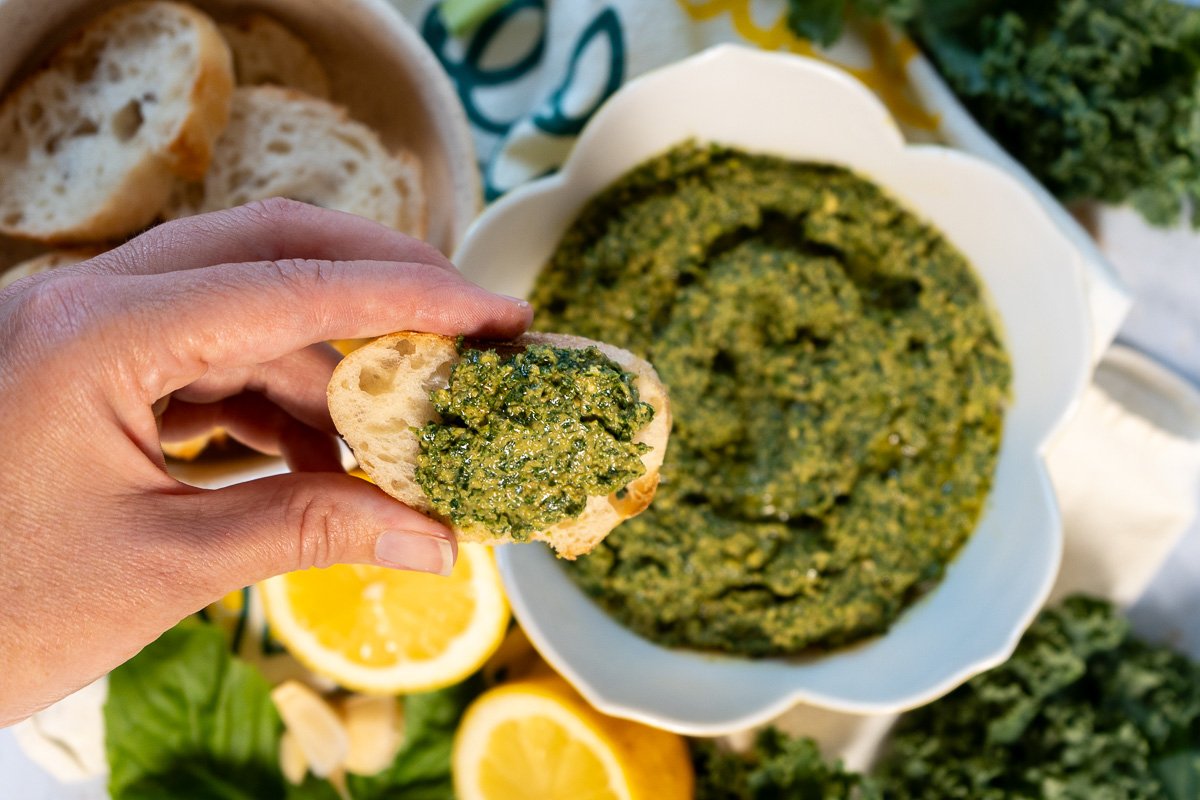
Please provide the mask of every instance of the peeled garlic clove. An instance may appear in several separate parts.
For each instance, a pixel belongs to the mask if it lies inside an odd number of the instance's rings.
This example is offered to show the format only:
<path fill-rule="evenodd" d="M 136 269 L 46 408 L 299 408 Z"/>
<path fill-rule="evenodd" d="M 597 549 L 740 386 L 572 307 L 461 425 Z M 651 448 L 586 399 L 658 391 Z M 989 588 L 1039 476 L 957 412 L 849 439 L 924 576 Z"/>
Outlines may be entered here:
<path fill-rule="evenodd" d="M 341 702 L 340 715 L 349 739 L 349 749 L 344 765 L 348 772 L 361 775 L 373 775 L 388 767 L 394 759 L 401 745 L 403 737 L 402 729 L 403 721 L 398 700 L 392 697 L 360 695 L 351 695 Z"/>
<path fill-rule="evenodd" d="M 289 733 L 291 733 L 314 775 L 324 778 L 332 774 L 345 760 L 349 747 L 348 735 L 339 717 L 329 704 L 310 688 L 296 681 L 287 681 L 272 690 L 272 698 Z"/>
<path fill-rule="evenodd" d="M 308 770 L 308 762 L 295 736 L 289 731 L 285 730 L 280 741 L 280 764 L 281 770 L 286 780 L 293 785 L 299 785 L 303 782 Z"/>

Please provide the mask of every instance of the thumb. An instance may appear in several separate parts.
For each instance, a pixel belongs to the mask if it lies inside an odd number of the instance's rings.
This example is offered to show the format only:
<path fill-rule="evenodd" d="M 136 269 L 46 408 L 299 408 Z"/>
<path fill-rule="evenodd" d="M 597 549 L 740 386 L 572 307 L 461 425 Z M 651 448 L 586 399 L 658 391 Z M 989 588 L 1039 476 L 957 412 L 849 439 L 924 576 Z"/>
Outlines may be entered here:
<path fill-rule="evenodd" d="M 206 574 L 204 582 L 221 594 L 285 572 L 342 563 L 360 563 L 448 575 L 458 554 L 454 535 L 444 526 L 392 498 L 371 483 L 340 473 L 300 473 L 273 476 L 209 491 L 174 496 L 172 500 L 185 506 L 174 510 L 171 518 L 184 521 L 182 532 L 201 553 L 193 565 Z"/>

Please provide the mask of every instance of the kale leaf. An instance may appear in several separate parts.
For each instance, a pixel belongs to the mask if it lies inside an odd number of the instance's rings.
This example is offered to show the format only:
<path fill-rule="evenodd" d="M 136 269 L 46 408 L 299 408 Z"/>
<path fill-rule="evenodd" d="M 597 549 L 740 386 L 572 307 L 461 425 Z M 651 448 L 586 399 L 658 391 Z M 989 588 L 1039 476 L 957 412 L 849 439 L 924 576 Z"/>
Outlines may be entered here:
<path fill-rule="evenodd" d="M 868 778 L 823 761 L 814 742 L 766 729 L 746 754 L 730 753 L 703 741 L 692 742 L 698 800 L 941 800 L 946 797 L 985 800 L 1049 798 L 1056 800 L 1193 800 L 1200 795 L 1200 666 L 1167 648 L 1146 644 L 1131 636 L 1126 621 L 1105 601 L 1076 596 L 1039 615 L 1008 662 L 975 678 L 946 697 L 903 716 L 876 771 Z"/>
<path fill-rule="evenodd" d="M 791 30 L 799 36 L 824 46 L 832 45 L 841 36 L 847 16 L 855 13 L 877 18 L 882 18 L 897 24 L 907 21 L 915 12 L 917 0 L 788 0 L 787 21 Z"/>
<path fill-rule="evenodd" d="M 844 770 L 840 763 L 829 764 L 824 761 L 816 745 L 811 739 L 790 737 L 774 728 L 766 728 L 759 732 L 753 748 L 744 755 L 722 750 L 710 741 L 694 740 L 691 745 L 695 774 L 695 800 L 850 800 L 875 800 L 879 797 L 872 783 L 863 776 Z"/>
<path fill-rule="evenodd" d="M 1192 227 L 1200 227 L 1200 9 L 1165 0 L 789 0 L 788 23 L 797 34 L 826 45 L 841 35 L 845 15 L 850 12 L 907 26 L 967 108 L 991 135 L 1063 202 L 1094 200 L 1116 204 L 1129 203 L 1154 225 L 1173 225 L 1190 205 Z"/>
<path fill-rule="evenodd" d="M 948 83 L 980 123 L 1060 199 L 1131 203 L 1151 224 L 1168 225 L 1177 222 L 1186 203 L 1190 203 L 1192 224 L 1200 228 L 1200 10 L 1164 0 L 1028 0 L 1002 4 L 991 0 L 925 0 L 911 28 Z"/>
<path fill-rule="evenodd" d="M 1103 601 L 1075 597 L 1038 618 L 1007 663 L 974 679 L 941 700 L 905 715 L 899 724 L 876 776 L 889 800 L 915 798 L 1091 798 L 1119 800 L 1195 797 L 1200 773 L 1200 667 L 1168 649 L 1145 644 L 1129 636 L 1127 624 Z"/>

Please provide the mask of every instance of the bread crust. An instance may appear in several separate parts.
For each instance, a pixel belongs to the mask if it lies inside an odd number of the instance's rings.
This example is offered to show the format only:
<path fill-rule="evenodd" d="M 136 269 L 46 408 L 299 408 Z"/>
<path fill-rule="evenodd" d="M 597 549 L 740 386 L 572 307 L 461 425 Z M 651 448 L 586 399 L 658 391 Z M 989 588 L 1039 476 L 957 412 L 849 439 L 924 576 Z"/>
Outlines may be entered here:
<path fill-rule="evenodd" d="M 233 87 L 231 56 L 214 22 L 199 10 L 170 0 L 141 0 L 115 7 L 91 20 L 52 55 L 46 65 L 27 77 L 0 102 L 0 120 L 11 121 L 16 141 L 25 141 L 25 163 L 0 154 L 0 182 L 10 182 L 22 206 L 14 213 L 13 197 L 0 188 L 0 206 L 8 210 L 0 218 L 0 233 L 57 246 L 123 238 L 151 224 L 165 203 L 176 176 L 201 176 L 206 170 L 214 141 L 226 124 Z M 63 172 L 63 178 L 41 177 L 41 181 L 67 180 L 66 175 L 95 166 L 77 157 L 66 163 L 52 155 L 38 156 L 45 163 L 34 169 L 28 162 L 35 147 L 50 150 L 49 142 L 37 142 L 22 105 L 48 81 L 86 69 L 89 60 L 97 57 L 88 50 L 107 41 L 109 29 L 144 15 L 148 18 L 165 13 L 185 25 L 194 48 L 185 110 L 164 137 L 140 143 L 120 164 L 110 165 L 110 177 L 101 183 L 103 196 L 88 202 L 64 192 L 61 207 L 79 204 L 81 209 L 60 211 L 52 221 L 28 202 L 31 175 L 47 176 L 51 170 Z M 118 141 L 109 126 L 114 108 L 104 108 L 111 118 L 92 119 L 93 134 L 109 142 Z M 45 104 L 47 117 L 55 110 L 74 106 L 76 114 L 85 101 L 79 93 L 72 94 L 72 84 L 58 107 Z M 78 135 L 69 130 L 50 128 L 55 138 Z M 76 181 L 95 181 L 92 174 L 82 174 Z M 108 145 L 109 149 L 129 148 L 128 144 Z"/>
<path fill-rule="evenodd" d="M 198 33 L 198 71 L 191 93 L 192 113 L 184 120 L 175 139 L 168 148 L 168 163 L 172 172 L 180 178 L 198 180 L 205 174 L 217 139 L 228 123 L 234 86 L 233 62 L 230 50 L 215 22 L 206 15 L 189 6 L 173 3 L 183 14 L 192 17 Z"/>
<path fill-rule="evenodd" d="M 281 85 L 240 86 L 234 92 L 231 121 L 216 144 L 213 161 L 206 175 L 199 181 L 178 181 L 162 214 L 169 219 L 226 208 L 277 195 L 363 216 L 420 238 L 425 234 L 425 202 L 419 161 L 406 151 L 388 152 L 374 130 L 351 118 L 344 107 Z"/>
<path fill-rule="evenodd" d="M 219 27 L 233 55 L 235 79 L 242 86 L 269 84 L 291 88 L 328 101 L 332 95 L 328 73 L 319 59 L 303 39 L 269 15 L 259 12 L 251 12 L 231 22 L 222 23 Z"/>
<path fill-rule="evenodd" d="M 514 541 L 510 535 L 493 533 L 482 526 L 458 526 L 435 510 L 415 480 L 415 467 L 419 446 L 415 429 L 435 418 L 430 392 L 447 385 L 450 369 L 459 359 L 454 337 L 404 331 L 385 336 L 351 353 L 336 368 L 327 393 L 332 419 L 370 478 L 392 497 L 449 525 L 461 541 L 495 544 Z M 467 341 L 468 348 L 514 351 L 535 344 L 577 349 L 594 346 L 635 377 L 640 397 L 654 408 L 655 416 L 634 438 L 651 448 L 642 457 L 646 473 L 628 485 L 622 493 L 590 497 L 578 518 L 565 520 L 531 536 L 532 540 L 548 542 L 560 557 L 572 559 L 591 551 L 616 525 L 646 509 L 654 497 L 671 427 L 671 409 L 666 389 L 650 364 L 623 349 L 580 337 L 551 333 L 529 333 L 508 342 Z"/>

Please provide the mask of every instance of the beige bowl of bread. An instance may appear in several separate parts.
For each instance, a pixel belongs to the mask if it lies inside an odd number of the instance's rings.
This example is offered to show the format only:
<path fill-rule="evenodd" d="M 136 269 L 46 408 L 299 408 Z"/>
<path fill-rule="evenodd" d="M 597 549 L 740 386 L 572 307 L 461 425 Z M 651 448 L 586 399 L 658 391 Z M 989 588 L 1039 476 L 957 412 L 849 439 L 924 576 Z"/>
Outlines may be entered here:
<path fill-rule="evenodd" d="M 437 417 L 430 394 L 447 386 L 451 369 L 460 357 L 455 338 L 424 333 L 402 332 L 383 337 L 349 354 L 338 366 L 328 387 L 329 407 L 333 421 L 368 476 L 389 495 L 452 526 L 459 541 L 497 544 L 514 541 L 508 534 L 497 534 L 477 524 L 456 525 L 437 512 L 415 478 L 420 446 L 416 430 Z M 581 514 L 534 533 L 530 539 L 548 543 L 561 558 L 572 559 L 591 551 L 617 524 L 643 511 L 654 498 L 671 428 L 671 413 L 666 389 L 651 364 L 627 351 L 608 344 L 566 334 L 528 333 L 510 342 L 467 343 L 471 347 L 511 352 L 536 343 L 575 350 L 594 346 L 619 367 L 633 375 L 640 399 L 654 408 L 654 417 L 632 439 L 651 448 L 640 457 L 646 472 L 620 491 L 604 496 L 590 496 Z"/>
<path fill-rule="evenodd" d="M 450 81 L 417 33 L 383 0 L 347 0 L 334 4 L 312 0 L 197 0 L 162 11 L 146 24 L 171 27 L 180 50 L 130 46 L 96 22 L 139 4 L 109 0 L 0 0 L 0 109 L 18 93 L 25 93 L 0 136 L 0 160 L 22 158 L 29 162 L 23 174 L 8 167 L 0 171 L 25 186 L 23 206 L 0 198 L 0 270 L 56 247 L 110 245 L 159 220 L 280 193 L 335 208 L 342 194 L 370 195 L 372 172 L 416 196 L 416 202 L 400 209 L 395 201 L 357 211 L 427 239 L 444 252 L 452 252 L 481 203 L 470 131 Z M 338 173 L 339 154 L 317 154 L 306 162 L 240 158 L 221 134 L 239 124 L 246 139 L 263 118 L 275 121 L 277 137 L 258 146 L 305 149 L 305 137 L 326 128 L 348 142 L 345 154 L 368 153 L 349 173 Z M 53 95 L 84 86 L 88 97 L 57 118 L 43 119 L 48 109 L 57 112 Z M 248 167 L 260 170 L 240 188 L 230 175 Z M 57 63 L 47 61 L 64 49 L 69 57 Z M 262 83 L 282 84 L 282 88 L 255 88 Z"/>

